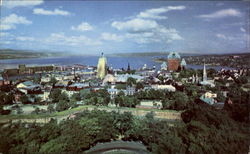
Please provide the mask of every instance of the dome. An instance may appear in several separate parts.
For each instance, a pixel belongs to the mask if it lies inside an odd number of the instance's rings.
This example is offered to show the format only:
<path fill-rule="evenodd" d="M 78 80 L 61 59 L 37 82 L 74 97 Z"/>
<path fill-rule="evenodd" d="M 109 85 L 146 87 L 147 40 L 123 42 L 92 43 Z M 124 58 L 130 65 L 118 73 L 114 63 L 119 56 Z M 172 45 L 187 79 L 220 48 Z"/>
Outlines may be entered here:
<path fill-rule="evenodd" d="M 168 54 L 168 59 L 180 59 L 181 58 L 179 54 L 176 52 L 170 52 L 169 56 Z"/>

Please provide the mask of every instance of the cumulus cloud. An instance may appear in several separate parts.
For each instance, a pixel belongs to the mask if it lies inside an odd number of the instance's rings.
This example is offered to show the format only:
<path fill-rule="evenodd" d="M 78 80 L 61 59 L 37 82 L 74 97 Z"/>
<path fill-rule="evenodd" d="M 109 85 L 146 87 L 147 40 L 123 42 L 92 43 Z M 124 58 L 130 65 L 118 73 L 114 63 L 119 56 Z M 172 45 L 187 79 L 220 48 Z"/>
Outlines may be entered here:
<path fill-rule="evenodd" d="M 157 8 L 149 9 L 139 13 L 137 16 L 139 18 L 144 18 L 159 19 L 167 19 L 167 17 L 165 16 L 160 15 L 160 14 L 175 10 L 183 10 L 187 7 L 183 6 L 167 6 L 165 7 Z"/>
<path fill-rule="evenodd" d="M 0 32 L 0 38 L 7 37 L 11 35 L 12 34 L 10 34 L 6 32 Z M 0 29 L 1 29 L 1 28 L 0 27 Z"/>
<path fill-rule="evenodd" d="M 179 10 L 183 10 L 187 8 L 184 6 L 164 6 L 166 7 L 155 8 L 144 10 L 128 20 L 122 21 L 112 21 L 111 26 L 117 29 L 117 30 L 125 32 L 123 38 L 126 38 L 140 44 L 156 42 L 163 43 L 167 43 L 171 42 L 175 40 L 181 40 L 184 38 L 182 38 L 177 30 L 173 28 L 167 28 L 164 26 L 160 24 L 158 24 L 157 20 L 163 19 L 167 19 L 167 17 L 162 15 L 162 14 L 170 11 Z"/>
<path fill-rule="evenodd" d="M 229 36 L 222 34 L 218 33 L 217 35 L 216 33 L 216 37 L 224 40 L 235 40 L 237 38 L 230 36 Z"/>
<path fill-rule="evenodd" d="M 147 19 L 146 19 L 135 18 L 130 20 L 122 22 L 118 21 L 114 21 L 111 25 L 113 27 L 121 31 L 122 31 L 126 32 L 125 37 L 131 40 L 133 40 L 137 43 L 142 44 L 155 42 L 159 42 L 168 43 L 173 41 L 174 40 L 180 40 L 184 39 L 179 35 L 179 33 L 176 29 L 172 28 L 167 28 L 163 26 L 158 24 L 156 21 Z"/>
<path fill-rule="evenodd" d="M 156 42 L 161 43 L 169 43 L 175 40 L 180 40 L 184 39 L 179 35 L 179 33 L 176 29 L 172 28 L 169 28 L 169 29 L 162 26 L 159 26 L 159 27 L 151 31 L 139 33 L 128 33 L 127 32 L 126 37 L 135 41 L 136 43 L 141 44 L 152 43 Z"/>
<path fill-rule="evenodd" d="M 14 1 L 10 0 L 3 0 L 3 6 L 8 8 L 23 7 L 30 7 L 42 4 L 43 2 L 43 0 L 14 0 L 16 1 L 12 0 Z"/>
<path fill-rule="evenodd" d="M 33 14 L 42 15 L 56 15 L 69 16 L 71 13 L 67 11 L 58 9 L 50 10 L 46 10 L 42 8 L 37 8 L 33 9 Z"/>
<path fill-rule="evenodd" d="M 23 36 L 20 36 L 16 37 L 16 40 L 21 41 L 32 41 L 36 40 L 32 37 Z"/>
<path fill-rule="evenodd" d="M 242 26 L 240 29 L 241 32 L 246 32 L 246 31 Z"/>
<path fill-rule="evenodd" d="M 84 32 L 82 31 L 90 31 L 94 29 L 90 24 L 86 22 L 82 22 L 81 24 L 75 27 L 76 26 L 72 26 L 71 29 L 73 30 L 80 31 Z"/>
<path fill-rule="evenodd" d="M 116 34 L 108 33 L 103 33 L 102 32 L 101 37 L 102 40 L 111 41 L 121 42 L 123 39 L 123 37 Z"/>
<path fill-rule="evenodd" d="M 67 36 L 63 33 L 53 33 L 44 41 L 47 43 L 51 43 L 61 45 L 71 46 L 88 45 L 88 46 L 101 45 L 102 43 L 102 42 L 98 40 L 94 40 L 85 36 L 81 35 L 77 36 Z"/>
<path fill-rule="evenodd" d="M 152 20 L 142 19 L 137 18 L 123 22 L 116 21 L 112 22 L 111 26 L 119 30 L 125 30 L 131 32 L 141 32 L 151 30 L 158 27 L 158 25 L 156 21 Z"/>
<path fill-rule="evenodd" d="M 198 17 L 200 18 L 207 19 L 214 19 L 218 18 L 231 17 L 241 17 L 242 15 L 243 14 L 239 11 L 235 9 L 229 8 L 231 9 L 225 9 L 221 10 L 208 14 L 199 15 Z"/>
<path fill-rule="evenodd" d="M 2 30 L 6 30 L 15 29 L 17 24 L 22 24 L 27 25 L 32 24 L 32 21 L 30 21 L 27 19 L 26 18 L 26 17 L 15 15 L 17 14 L 10 14 L 10 15 L 5 17 L 1 19 L 1 25 L 0 23 L 1 29 Z"/>

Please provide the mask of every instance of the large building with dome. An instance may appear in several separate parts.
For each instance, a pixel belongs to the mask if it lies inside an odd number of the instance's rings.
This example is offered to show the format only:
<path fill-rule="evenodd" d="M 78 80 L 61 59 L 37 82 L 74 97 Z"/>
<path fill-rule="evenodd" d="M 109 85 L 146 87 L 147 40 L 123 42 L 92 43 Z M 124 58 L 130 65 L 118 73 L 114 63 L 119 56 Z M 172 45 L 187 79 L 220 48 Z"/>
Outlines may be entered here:
<path fill-rule="evenodd" d="M 183 69 L 186 67 L 186 62 L 184 58 L 181 59 L 180 55 L 176 52 L 170 52 L 167 58 L 167 62 L 164 62 L 162 65 L 163 68 L 164 66 L 167 70 L 171 71 L 175 71 Z"/>

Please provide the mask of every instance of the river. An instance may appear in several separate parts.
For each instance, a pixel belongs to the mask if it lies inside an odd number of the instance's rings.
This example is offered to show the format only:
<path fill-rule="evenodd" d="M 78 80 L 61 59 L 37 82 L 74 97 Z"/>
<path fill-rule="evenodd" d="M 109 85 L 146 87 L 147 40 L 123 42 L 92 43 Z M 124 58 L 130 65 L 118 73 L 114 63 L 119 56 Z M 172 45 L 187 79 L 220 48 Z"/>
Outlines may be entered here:
<path fill-rule="evenodd" d="M 79 64 L 91 66 L 96 66 L 98 62 L 98 56 L 69 56 L 65 57 L 52 57 L 40 58 L 20 59 L 10 59 L 0 60 L 0 70 L 2 70 L 6 68 L 17 68 L 19 64 L 25 64 L 29 66 L 42 65 L 68 65 Z M 161 64 L 153 60 L 157 57 L 153 57 L 151 56 L 137 57 L 124 57 L 112 56 L 108 56 L 107 58 L 107 62 L 109 67 L 118 68 L 122 68 L 126 69 L 128 65 L 129 62 L 131 69 L 137 69 L 143 67 L 144 64 L 147 64 L 148 67 L 151 67 L 156 66 L 157 69 L 159 69 Z M 200 69 L 204 68 L 203 67 L 202 65 L 189 65 L 188 63 L 187 68 Z M 207 66 L 207 68 L 213 68 L 217 70 L 220 70 L 221 68 L 230 69 L 232 69 L 228 67 L 214 66 Z"/>

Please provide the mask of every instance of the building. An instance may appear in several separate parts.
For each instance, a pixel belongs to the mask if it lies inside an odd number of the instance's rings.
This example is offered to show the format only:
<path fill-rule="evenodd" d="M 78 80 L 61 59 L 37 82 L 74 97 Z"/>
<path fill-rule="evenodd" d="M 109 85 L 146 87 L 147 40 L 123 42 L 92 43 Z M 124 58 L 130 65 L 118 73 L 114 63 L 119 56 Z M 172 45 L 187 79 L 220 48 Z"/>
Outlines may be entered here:
<path fill-rule="evenodd" d="M 212 80 L 208 80 L 207 77 L 206 66 L 204 62 L 203 75 L 203 77 L 201 82 L 199 83 L 202 85 L 207 85 L 211 87 L 215 87 L 214 81 Z"/>
<path fill-rule="evenodd" d="M 165 62 L 164 61 L 161 65 L 161 70 L 167 70 L 167 63 Z"/>
<path fill-rule="evenodd" d="M 26 65 L 24 64 L 20 64 L 18 68 L 8 69 L 4 69 L 4 74 L 8 76 L 14 76 L 22 74 L 31 74 L 45 72 L 52 72 L 54 70 L 54 66 L 53 65 L 49 66 L 36 66 L 26 67 Z"/>
<path fill-rule="evenodd" d="M 170 85 L 162 85 L 154 84 L 156 85 L 151 85 L 151 88 L 157 90 L 166 90 L 171 92 L 175 92 L 176 90 L 176 88 L 174 86 Z"/>
<path fill-rule="evenodd" d="M 166 64 L 169 71 L 176 71 L 182 69 L 184 69 L 186 66 L 187 65 L 185 59 L 181 59 L 180 55 L 176 52 L 170 52 L 167 58 L 167 64 Z"/>
<path fill-rule="evenodd" d="M 185 69 L 187 64 L 186 63 L 185 59 L 183 58 L 181 61 L 180 66 L 181 64 L 181 70 L 184 70 Z"/>
<path fill-rule="evenodd" d="M 97 68 L 97 78 L 103 79 L 105 76 L 107 72 L 107 63 L 106 56 L 105 58 L 103 53 L 102 52 L 102 56 L 99 58 Z"/>
<path fill-rule="evenodd" d="M 136 91 L 135 86 L 127 86 L 126 89 L 126 93 L 124 94 L 129 95 L 134 95 Z"/>
<path fill-rule="evenodd" d="M 177 71 L 179 69 L 180 65 L 180 59 L 181 59 L 180 55 L 176 52 L 170 52 L 170 54 L 168 56 L 167 60 L 168 66 L 168 70 L 173 71 Z"/>

